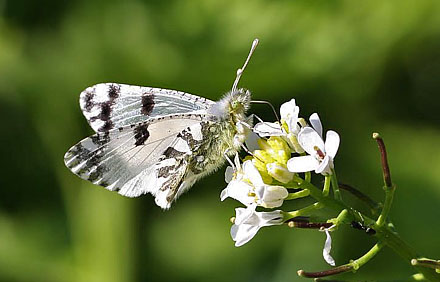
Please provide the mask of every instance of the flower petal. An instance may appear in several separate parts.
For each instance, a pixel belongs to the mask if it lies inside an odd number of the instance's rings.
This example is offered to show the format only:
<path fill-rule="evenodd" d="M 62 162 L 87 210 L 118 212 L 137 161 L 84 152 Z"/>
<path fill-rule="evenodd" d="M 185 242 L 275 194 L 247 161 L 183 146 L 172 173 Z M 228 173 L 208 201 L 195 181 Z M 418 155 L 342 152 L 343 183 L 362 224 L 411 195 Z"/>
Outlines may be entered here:
<path fill-rule="evenodd" d="M 313 113 L 310 117 L 309 119 L 310 123 L 312 126 L 316 131 L 319 135 L 320 136 L 322 137 L 322 125 L 318 114 L 317 113 Z"/>
<path fill-rule="evenodd" d="M 270 212 L 256 212 L 255 210 L 256 206 L 254 205 L 245 209 L 243 208 L 236 208 L 236 217 L 234 225 L 231 228 L 231 236 L 235 242 L 235 246 L 240 246 L 246 243 L 252 239 L 261 227 L 266 226 L 275 225 L 279 225 L 283 223 L 283 217 L 282 212 L 278 210 Z"/>
<path fill-rule="evenodd" d="M 256 225 L 242 224 L 238 225 L 234 224 L 231 228 L 231 229 L 230 233 L 232 238 L 235 242 L 235 246 L 238 247 L 243 245 L 250 241 L 256 234 L 260 228 L 260 226 Z"/>
<path fill-rule="evenodd" d="M 315 173 L 320 174 L 326 175 L 330 175 L 332 174 L 333 164 L 332 158 L 330 156 L 326 155 L 325 157 L 319 165 L 315 170 Z"/>
<path fill-rule="evenodd" d="M 233 179 L 234 169 L 230 166 L 228 166 L 225 171 L 225 182 L 228 183 Z"/>
<path fill-rule="evenodd" d="M 259 171 L 258 170 L 252 162 L 251 160 L 248 160 L 243 163 L 243 170 L 246 178 L 247 178 L 251 181 L 254 186 L 264 185 L 264 183 Z"/>
<path fill-rule="evenodd" d="M 256 212 L 260 220 L 260 226 L 264 226 L 279 225 L 283 224 L 284 220 L 283 218 L 282 211 L 280 210 L 274 210 L 276 211 L 266 212 Z"/>
<path fill-rule="evenodd" d="M 338 150 L 338 149 L 340 142 L 340 138 L 338 134 L 334 131 L 330 130 L 331 131 L 327 131 L 326 135 L 325 148 L 325 153 L 331 157 L 332 158 L 334 158 Z"/>
<path fill-rule="evenodd" d="M 297 107 L 299 112 L 299 108 L 296 105 L 295 99 L 292 99 L 288 102 L 286 102 L 281 105 L 280 110 L 281 118 L 285 120 L 296 112 L 296 109 Z"/>
<path fill-rule="evenodd" d="M 226 189 L 223 189 L 220 195 L 221 202 L 222 201 L 223 201 L 228 197 L 229 197 L 228 191 L 228 187 L 224 188 Z"/>
<path fill-rule="evenodd" d="M 309 155 L 316 156 L 317 154 L 315 147 L 319 148 L 324 154 L 325 150 L 325 147 L 324 142 L 319 134 L 313 128 L 309 127 L 304 127 L 300 132 L 298 136 L 298 141 L 301 146 Z"/>
<path fill-rule="evenodd" d="M 278 207 L 282 205 L 284 200 L 288 195 L 288 192 L 286 188 L 281 186 L 265 185 L 257 187 L 255 191 L 259 199 L 259 200 L 258 204 L 266 208 L 273 208 Z"/>
<path fill-rule="evenodd" d="M 281 128 L 281 126 L 277 123 L 265 122 L 261 122 L 259 123 L 258 123 L 254 126 L 253 131 L 262 137 L 275 136 L 280 136 L 284 134 L 284 133 Z"/>
<path fill-rule="evenodd" d="M 319 166 L 319 162 L 315 157 L 308 155 L 310 156 L 305 156 L 295 157 L 291 158 L 287 163 L 287 167 L 289 171 L 298 173 L 312 171 L 318 168 Z"/>
<path fill-rule="evenodd" d="M 331 238 L 330 233 L 327 228 L 325 231 L 326 235 L 326 239 L 323 251 L 323 256 L 326 262 L 332 266 L 335 266 L 335 262 L 331 255 L 330 256 L 331 246 L 332 241 Z"/>
<path fill-rule="evenodd" d="M 253 131 L 247 135 L 246 141 L 245 139 L 245 144 L 248 150 L 252 152 L 256 150 L 260 149 L 260 148 L 257 141 L 260 137 Z"/>
<path fill-rule="evenodd" d="M 235 224 L 239 225 L 247 221 L 252 217 L 255 212 L 256 205 L 255 205 L 244 208 L 237 208 L 235 209 L 236 213 Z"/>
<path fill-rule="evenodd" d="M 249 196 L 249 193 L 253 191 L 253 187 L 246 182 L 242 181 L 234 180 L 232 180 L 228 185 L 221 193 L 221 201 L 222 201 L 228 197 L 230 197 L 241 202 L 243 204 L 247 206 L 249 206 L 253 204 L 255 200 L 255 196 Z"/>
<path fill-rule="evenodd" d="M 292 99 L 292 100 L 283 104 L 282 105 L 280 109 L 281 117 L 287 124 L 288 126 L 289 132 L 293 133 L 297 133 L 298 131 L 298 126 L 297 122 L 298 120 L 299 110 L 300 110 L 298 106 L 296 106 L 295 99 Z"/>

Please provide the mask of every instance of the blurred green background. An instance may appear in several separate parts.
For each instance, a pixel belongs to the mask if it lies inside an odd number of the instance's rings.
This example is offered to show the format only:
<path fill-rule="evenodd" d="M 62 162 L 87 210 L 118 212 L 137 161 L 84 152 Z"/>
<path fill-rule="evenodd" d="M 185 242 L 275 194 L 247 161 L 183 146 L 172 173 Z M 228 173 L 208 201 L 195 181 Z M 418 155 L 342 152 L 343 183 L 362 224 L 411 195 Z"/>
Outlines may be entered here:
<path fill-rule="evenodd" d="M 328 268 L 321 256 L 325 235 L 318 231 L 290 229 L 283 226 L 262 229 L 251 242 L 236 249 L 229 235 L 230 219 L 239 203 L 229 200 L 220 203 L 219 194 L 225 185 L 222 171 L 202 181 L 175 203 L 170 211 L 162 212 L 150 195 L 135 199 L 127 199 L 81 180 L 64 167 L 63 155 L 70 146 L 92 133 L 80 111 L 78 103 L 79 93 L 88 86 L 101 82 L 114 82 L 176 89 L 215 99 L 230 89 L 237 68 L 241 66 L 255 36 L 261 42 L 240 84 L 251 90 L 255 99 L 268 99 L 278 108 L 282 102 L 296 98 L 304 117 L 318 111 L 326 129 L 331 128 L 341 134 L 342 142 L 336 161 L 339 181 L 351 184 L 377 200 L 383 197 L 381 172 L 377 147 L 371 136 L 372 132 L 380 131 L 388 147 L 393 180 L 398 186 L 391 216 L 400 234 L 424 256 L 440 258 L 440 150 L 439 106 L 440 72 L 440 0 L 362 1 L 244 1 L 200 0 L 170 1 L 0 0 L 0 118 L 2 125 L 0 136 L 0 281 L 298 281 L 297 269 L 320 270 Z M 390 250 L 386 249 L 357 273 L 339 276 L 344 280 L 407 280 L 414 270 Z M 347 227 L 333 233 L 333 253 L 338 265 L 357 258 L 372 246 L 374 240 L 364 233 Z M 265 106 L 255 105 L 251 111 L 268 120 L 274 119 Z M 359 202 L 344 193 L 357 207 Z"/>

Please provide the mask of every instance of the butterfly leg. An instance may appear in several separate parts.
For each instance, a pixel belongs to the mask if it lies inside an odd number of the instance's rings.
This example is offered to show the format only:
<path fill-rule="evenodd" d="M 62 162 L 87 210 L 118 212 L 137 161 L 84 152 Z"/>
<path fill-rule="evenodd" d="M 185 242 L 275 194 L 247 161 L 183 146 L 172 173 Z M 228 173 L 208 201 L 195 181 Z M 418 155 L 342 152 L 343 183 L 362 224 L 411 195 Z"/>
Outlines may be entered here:
<path fill-rule="evenodd" d="M 227 148 L 224 152 L 223 154 L 225 158 L 234 170 L 236 169 L 236 168 L 233 161 L 229 158 L 228 153 L 228 152 L 232 150 L 231 148 Z M 236 154 L 237 155 L 238 155 L 237 151 Z"/>

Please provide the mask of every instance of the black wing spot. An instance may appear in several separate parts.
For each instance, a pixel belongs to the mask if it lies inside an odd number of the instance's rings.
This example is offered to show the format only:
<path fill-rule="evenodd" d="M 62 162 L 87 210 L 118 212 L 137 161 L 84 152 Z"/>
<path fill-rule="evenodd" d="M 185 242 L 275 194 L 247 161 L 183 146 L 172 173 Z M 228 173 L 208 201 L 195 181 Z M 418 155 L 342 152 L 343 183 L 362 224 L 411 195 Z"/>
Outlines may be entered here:
<path fill-rule="evenodd" d="M 135 127 L 134 131 L 135 135 L 134 136 L 136 141 L 135 142 L 135 146 L 137 146 L 144 145 L 145 141 L 149 138 L 150 134 L 148 130 L 148 124 L 142 124 Z"/>
<path fill-rule="evenodd" d="M 84 160 L 88 158 L 91 153 L 91 151 L 87 149 L 80 143 L 74 146 L 74 147 L 70 149 L 69 153 L 75 156 L 80 160 Z"/>
<path fill-rule="evenodd" d="M 160 167 L 157 171 L 157 175 L 158 177 L 167 178 L 171 175 L 175 168 L 175 166 L 166 166 L 164 167 Z"/>
<path fill-rule="evenodd" d="M 120 86 L 116 84 L 110 84 L 109 86 L 108 95 L 111 101 L 119 97 L 120 91 Z"/>
<path fill-rule="evenodd" d="M 109 84 L 108 94 L 109 100 L 105 102 L 99 103 L 100 107 L 100 113 L 96 116 L 89 118 L 90 122 L 93 122 L 99 119 L 106 122 L 104 124 L 98 131 L 108 131 L 114 127 L 113 123 L 110 118 L 112 111 L 112 107 L 115 103 L 115 99 L 119 97 L 120 91 L 120 86 L 117 84 Z M 85 102 L 85 106 L 86 110 L 90 111 L 95 104 L 93 102 L 93 93 L 87 92 L 84 98 Z"/>
<path fill-rule="evenodd" d="M 164 151 L 163 156 L 165 156 L 164 160 L 165 159 L 172 158 L 175 158 L 186 154 L 183 152 L 181 152 L 172 147 L 169 147 Z"/>
<path fill-rule="evenodd" d="M 99 116 L 99 119 L 106 121 L 110 119 L 110 115 L 112 110 L 111 108 L 111 104 L 109 103 L 102 103 L 101 106 L 101 112 Z"/>
<path fill-rule="evenodd" d="M 107 120 L 103 126 L 98 130 L 100 131 L 107 132 L 113 128 L 114 126 L 112 121 L 108 120 Z"/>
<path fill-rule="evenodd" d="M 103 134 L 97 134 L 90 137 L 93 143 L 98 146 L 102 146 L 110 142 L 110 137 L 108 132 L 107 132 Z"/>
<path fill-rule="evenodd" d="M 88 178 L 89 181 L 94 182 L 98 180 L 100 178 L 102 178 L 103 174 L 109 170 L 102 166 L 97 165 L 96 170 L 91 173 Z"/>
<path fill-rule="evenodd" d="M 94 93 L 92 92 L 87 91 L 85 94 L 83 99 L 85 104 L 85 110 L 87 111 L 91 111 L 91 110 L 94 105 L 93 101 L 94 95 Z"/>
<path fill-rule="evenodd" d="M 144 115 L 150 115 L 153 110 L 155 104 L 154 101 L 154 95 L 152 94 L 144 94 L 142 97 L 142 106 L 141 113 Z"/>

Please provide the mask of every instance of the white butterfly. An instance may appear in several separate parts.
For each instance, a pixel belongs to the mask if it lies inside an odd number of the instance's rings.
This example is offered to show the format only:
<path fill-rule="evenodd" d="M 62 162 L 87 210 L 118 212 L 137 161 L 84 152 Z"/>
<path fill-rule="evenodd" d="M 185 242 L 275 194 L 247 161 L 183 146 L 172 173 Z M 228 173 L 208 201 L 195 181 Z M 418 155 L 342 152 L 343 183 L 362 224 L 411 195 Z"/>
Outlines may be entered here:
<path fill-rule="evenodd" d="M 81 141 L 68 150 L 64 157 L 65 164 L 72 172 L 85 179 L 128 197 L 137 197 L 148 192 L 154 195 L 156 204 L 167 210 L 173 201 L 202 177 L 218 169 L 225 161 L 224 154 L 230 156 L 236 153 L 242 145 L 249 130 L 247 126 L 249 121 L 245 114 L 250 104 L 250 92 L 244 89 L 236 89 L 240 77 L 258 43 L 257 38 L 253 43 L 250 53 L 243 67 L 237 71 L 237 76 L 231 91 L 217 102 L 179 91 L 111 83 L 98 84 L 85 89 L 80 96 L 80 105 L 84 115 L 96 134 Z"/>

